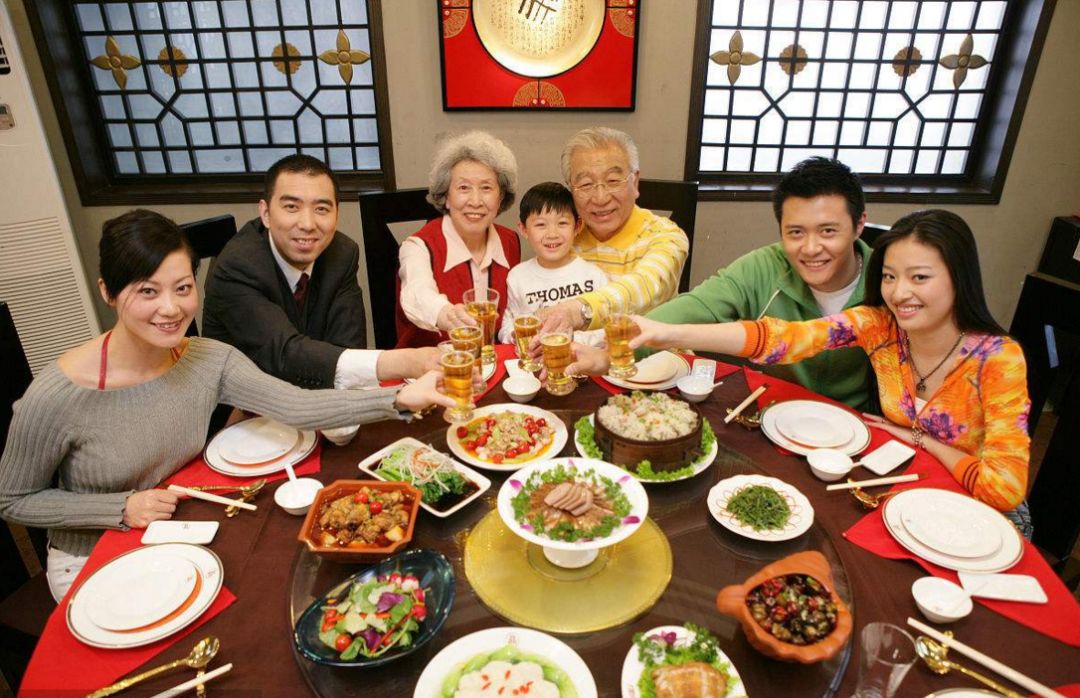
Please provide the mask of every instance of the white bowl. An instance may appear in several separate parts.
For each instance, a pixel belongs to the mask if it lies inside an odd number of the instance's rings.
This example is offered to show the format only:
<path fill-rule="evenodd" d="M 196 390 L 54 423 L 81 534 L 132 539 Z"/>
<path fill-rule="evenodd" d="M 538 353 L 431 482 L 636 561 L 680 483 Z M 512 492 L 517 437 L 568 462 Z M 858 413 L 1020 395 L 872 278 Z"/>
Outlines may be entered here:
<path fill-rule="evenodd" d="M 536 377 L 531 374 L 525 373 L 511 376 L 502 382 L 503 388 L 512 400 L 521 403 L 525 403 L 534 398 L 541 388 L 541 383 Z"/>
<path fill-rule="evenodd" d="M 287 480 L 274 492 L 274 501 L 288 513 L 299 516 L 306 514 L 315 499 L 316 495 L 323 487 L 322 483 L 312 478 L 298 478 L 295 482 Z"/>
<path fill-rule="evenodd" d="M 926 576 L 915 581 L 912 586 L 912 591 L 917 607 L 930 621 L 938 623 L 949 623 L 965 617 L 971 613 L 973 606 L 970 594 L 964 589 L 951 581 L 931 576 Z"/>
<path fill-rule="evenodd" d="M 690 402 L 700 402 L 712 395 L 713 385 L 711 381 L 701 376 L 688 375 L 677 380 L 676 384 L 683 398 Z"/>
<path fill-rule="evenodd" d="M 854 464 L 851 458 L 844 452 L 834 449 L 812 449 L 807 455 L 807 460 L 814 475 L 824 481 L 830 482 L 842 479 L 853 469 Z"/>

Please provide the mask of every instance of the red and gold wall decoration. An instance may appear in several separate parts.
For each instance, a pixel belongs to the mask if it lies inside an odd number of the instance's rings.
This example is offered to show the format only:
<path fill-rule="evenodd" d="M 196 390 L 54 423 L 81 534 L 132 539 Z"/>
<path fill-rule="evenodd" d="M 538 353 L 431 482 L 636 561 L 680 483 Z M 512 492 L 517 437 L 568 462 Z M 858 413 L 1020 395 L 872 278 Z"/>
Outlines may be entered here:
<path fill-rule="evenodd" d="M 641 0 L 438 0 L 443 78 L 443 104 L 445 110 L 533 109 L 634 110 L 635 100 L 637 41 Z"/>

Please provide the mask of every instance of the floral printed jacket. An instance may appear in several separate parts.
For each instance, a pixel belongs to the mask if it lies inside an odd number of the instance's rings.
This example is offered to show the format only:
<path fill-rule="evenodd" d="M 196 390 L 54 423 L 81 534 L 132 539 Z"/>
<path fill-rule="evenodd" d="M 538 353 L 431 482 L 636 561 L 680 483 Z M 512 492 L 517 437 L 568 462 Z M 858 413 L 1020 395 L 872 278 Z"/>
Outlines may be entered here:
<path fill-rule="evenodd" d="M 915 382 L 898 326 L 888 308 L 861 306 L 822 319 L 791 323 L 769 318 L 754 322 L 743 322 L 748 338 L 742 354 L 758 364 L 793 363 L 827 350 L 858 346 L 867 353 L 877 377 L 882 411 L 891 422 L 904 426 L 918 426 L 930 436 L 969 455 L 952 466 L 953 477 L 976 498 L 1004 512 L 1020 505 L 1026 493 L 1030 445 L 1027 427 L 1030 407 L 1026 379 L 1026 365 L 1020 345 L 1009 337 L 984 334 L 968 334 L 943 383 L 917 413 L 915 403 Z"/>

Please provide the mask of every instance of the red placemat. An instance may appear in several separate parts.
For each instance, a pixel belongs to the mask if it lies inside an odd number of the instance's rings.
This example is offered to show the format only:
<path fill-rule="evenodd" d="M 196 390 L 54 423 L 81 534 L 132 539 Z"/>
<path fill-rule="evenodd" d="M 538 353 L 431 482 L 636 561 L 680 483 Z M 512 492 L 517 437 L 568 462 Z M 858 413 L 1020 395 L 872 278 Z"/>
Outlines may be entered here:
<path fill-rule="evenodd" d="M 237 597 L 224 585 L 213 603 L 195 622 L 174 634 L 150 645 L 128 649 L 102 649 L 84 645 L 73 636 L 66 624 L 66 612 L 72 593 L 93 572 L 117 556 L 138 547 L 144 530 L 136 529 L 124 532 L 107 531 L 98 542 L 69 592 L 50 616 L 21 683 L 19 696 L 81 695 L 113 683 L 192 633 L 235 601 Z M 172 685 L 167 680 L 160 690 Z"/>
<path fill-rule="evenodd" d="M 714 380 L 719 380 L 739 370 L 738 366 L 733 365 L 721 362 L 717 362 Z M 620 394 L 628 391 L 627 390 L 613 384 L 598 375 L 591 378 L 603 389 L 612 394 Z M 699 357 L 691 354 L 678 354 L 690 363 L 692 372 L 694 362 L 703 357 Z"/>
<path fill-rule="evenodd" d="M 287 473 L 283 470 L 265 476 L 237 477 L 225 475 L 211 469 L 200 455 L 164 481 L 162 485 L 175 484 L 183 486 L 202 485 L 234 485 L 239 487 L 263 477 L 269 482 L 287 478 Z M 306 476 L 321 472 L 321 435 L 314 449 L 303 461 L 293 467 L 297 476 Z"/>

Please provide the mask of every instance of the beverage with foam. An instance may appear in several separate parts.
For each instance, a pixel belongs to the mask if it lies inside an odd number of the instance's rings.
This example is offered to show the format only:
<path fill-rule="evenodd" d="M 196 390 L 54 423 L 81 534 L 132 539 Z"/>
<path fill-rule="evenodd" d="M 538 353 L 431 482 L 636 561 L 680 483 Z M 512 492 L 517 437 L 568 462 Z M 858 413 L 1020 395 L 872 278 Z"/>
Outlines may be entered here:
<path fill-rule="evenodd" d="M 532 340 L 537 334 L 541 325 L 540 319 L 534 315 L 523 315 L 514 318 L 514 333 L 520 367 L 524 370 L 531 372 L 539 371 L 541 366 L 529 356 L 529 346 Z"/>
<path fill-rule="evenodd" d="M 455 350 L 442 355 L 441 362 L 443 371 L 446 394 L 456 401 L 455 407 L 447 409 L 445 416 L 448 422 L 465 422 L 472 419 L 473 411 L 472 397 L 473 393 L 473 384 L 474 358 L 471 352 L 459 351 Z"/>
<path fill-rule="evenodd" d="M 482 363 L 489 364 L 495 362 L 494 343 L 498 313 L 499 293 L 493 289 L 481 288 L 479 289 L 469 289 L 464 292 L 463 299 L 467 312 L 476 320 L 483 333 L 481 357 Z"/>
<path fill-rule="evenodd" d="M 637 373 L 633 350 L 629 349 L 628 342 L 640 331 L 629 315 L 621 313 L 611 313 L 604 318 L 604 328 L 609 354 L 610 362 L 609 375 L 618 378 L 627 378 L 633 376 Z"/>
<path fill-rule="evenodd" d="M 566 395 L 572 392 L 576 387 L 576 381 L 565 373 L 566 367 L 572 362 L 571 337 L 566 333 L 557 332 L 546 334 L 541 337 L 544 365 L 547 371 L 547 379 L 546 388 L 551 395 Z"/>

